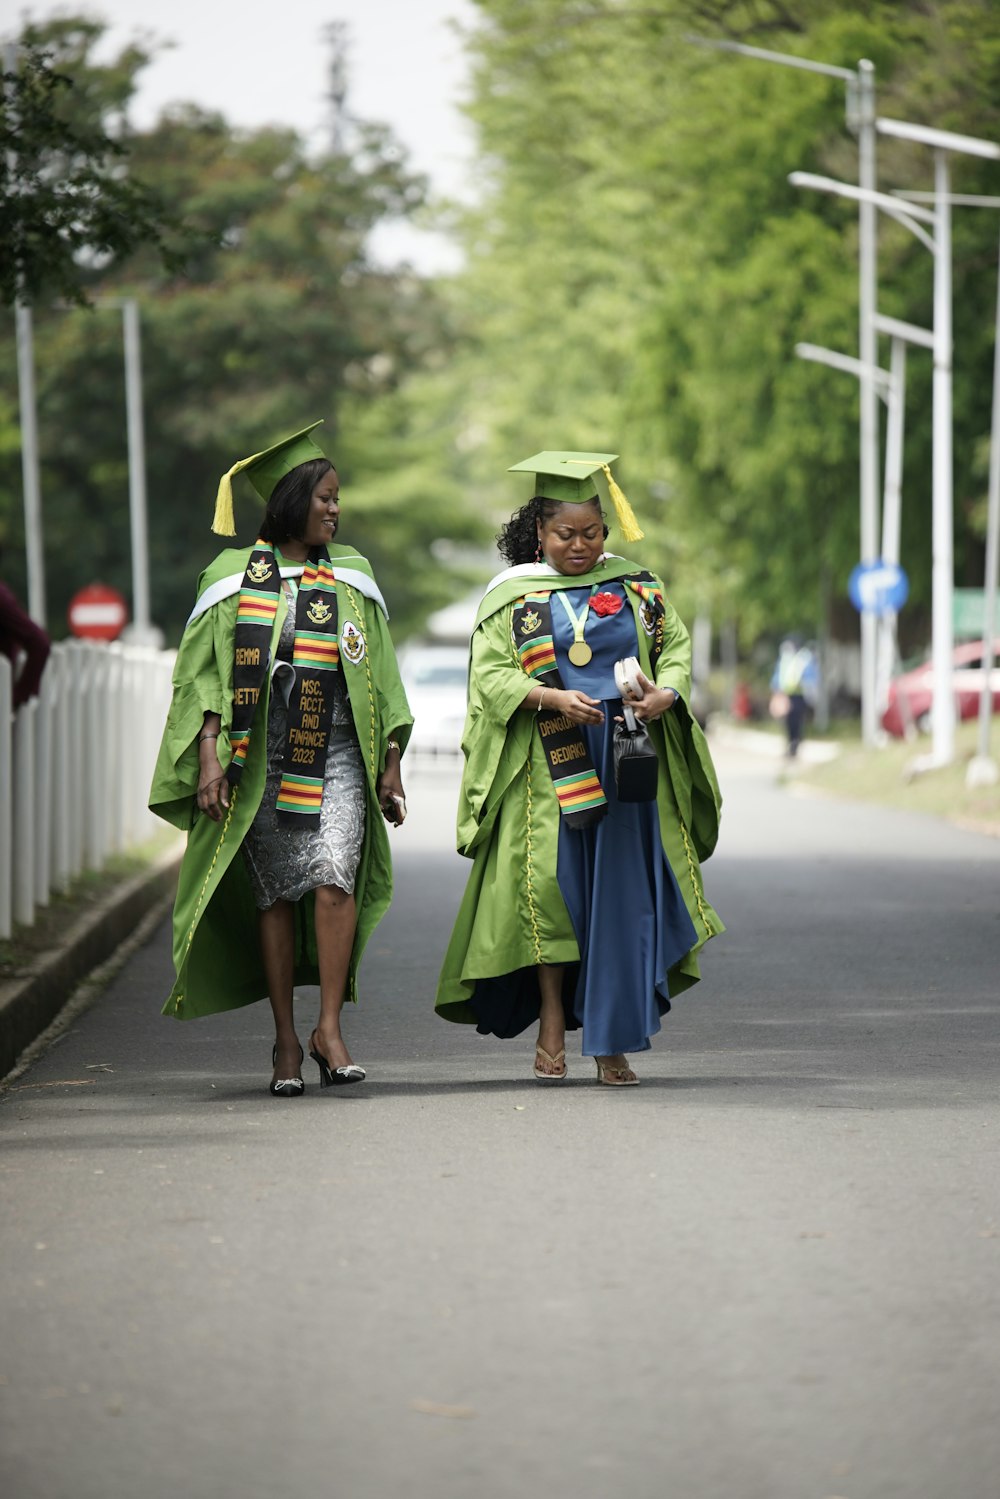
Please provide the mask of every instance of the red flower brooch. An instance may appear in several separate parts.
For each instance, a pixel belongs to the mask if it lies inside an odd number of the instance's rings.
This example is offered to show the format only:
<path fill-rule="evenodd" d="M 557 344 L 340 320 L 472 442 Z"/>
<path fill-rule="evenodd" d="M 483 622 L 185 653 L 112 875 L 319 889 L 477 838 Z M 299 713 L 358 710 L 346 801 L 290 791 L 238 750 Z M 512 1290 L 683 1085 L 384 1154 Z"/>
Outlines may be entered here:
<path fill-rule="evenodd" d="M 601 617 L 611 616 L 619 612 L 625 603 L 621 595 L 605 591 L 599 592 L 592 596 L 589 602 L 591 608 Z"/>

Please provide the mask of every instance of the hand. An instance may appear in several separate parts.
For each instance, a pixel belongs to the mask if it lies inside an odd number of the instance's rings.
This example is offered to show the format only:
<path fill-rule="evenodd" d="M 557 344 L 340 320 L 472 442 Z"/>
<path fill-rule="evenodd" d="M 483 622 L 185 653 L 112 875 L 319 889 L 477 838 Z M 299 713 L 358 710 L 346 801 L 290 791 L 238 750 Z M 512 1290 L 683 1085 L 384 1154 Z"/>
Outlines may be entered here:
<path fill-rule="evenodd" d="M 401 779 L 398 756 L 393 755 L 378 781 L 377 794 L 379 805 L 386 820 L 394 825 L 399 825 L 405 815 L 405 801 Z M 403 803 L 401 807 L 394 797 L 399 797 Z"/>
<path fill-rule="evenodd" d="M 222 821 L 223 812 L 228 810 L 230 803 L 230 787 L 217 755 L 213 753 L 204 753 L 201 763 L 197 796 L 198 809 L 216 822 Z"/>
<path fill-rule="evenodd" d="M 625 699 L 638 721 L 646 723 L 657 719 L 673 707 L 679 697 L 672 688 L 659 688 L 640 670 L 638 680 L 643 694 L 641 698 L 630 697 Z"/>
<path fill-rule="evenodd" d="M 604 722 L 604 713 L 600 705 L 600 700 L 594 699 L 576 689 L 567 690 L 547 691 L 543 701 L 543 709 L 559 711 L 574 723 L 596 725 Z"/>

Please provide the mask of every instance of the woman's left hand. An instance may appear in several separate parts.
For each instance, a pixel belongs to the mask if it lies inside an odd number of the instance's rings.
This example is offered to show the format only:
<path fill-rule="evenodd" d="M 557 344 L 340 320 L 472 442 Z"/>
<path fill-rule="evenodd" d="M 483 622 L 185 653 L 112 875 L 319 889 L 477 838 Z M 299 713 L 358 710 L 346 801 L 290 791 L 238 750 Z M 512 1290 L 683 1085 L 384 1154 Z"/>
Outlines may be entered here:
<path fill-rule="evenodd" d="M 643 690 L 643 696 L 639 698 L 630 698 L 626 700 L 639 721 L 648 722 L 659 718 L 671 709 L 678 700 L 678 695 L 672 688 L 660 688 L 639 670 L 638 680 Z"/>
<path fill-rule="evenodd" d="M 377 798 L 384 817 L 389 822 L 398 826 L 405 816 L 405 803 L 398 756 L 392 753 L 378 782 Z"/>

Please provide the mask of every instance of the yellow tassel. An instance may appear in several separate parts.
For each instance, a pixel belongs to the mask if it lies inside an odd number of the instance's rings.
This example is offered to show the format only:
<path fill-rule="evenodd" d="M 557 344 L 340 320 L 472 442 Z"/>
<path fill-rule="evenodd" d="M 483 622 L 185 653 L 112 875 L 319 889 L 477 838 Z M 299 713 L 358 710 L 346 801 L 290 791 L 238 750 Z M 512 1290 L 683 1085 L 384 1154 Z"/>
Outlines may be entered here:
<path fill-rule="evenodd" d="M 217 493 L 215 512 L 211 529 L 217 534 L 229 536 L 236 535 L 231 477 L 239 473 L 262 457 L 269 450 L 264 450 L 237 461 L 220 480 Z"/>
<path fill-rule="evenodd" d="M 236 533 L 231 479 L 233 474 L 239 471 L 242 465 L 238 463 L 220 479 L 217 495 L 214 515 L 211 528 L 216 534 L 235 537 Z"/>
<path fill-rule="evenodd" d="M 619 528 L 625 541 L 630 542 L 641 540 L 644 536 L 630 503 L 614 479 L 608 465 L 603 465 L 603 470 L 607 480 L 610 497 L 616 512 Z"/>

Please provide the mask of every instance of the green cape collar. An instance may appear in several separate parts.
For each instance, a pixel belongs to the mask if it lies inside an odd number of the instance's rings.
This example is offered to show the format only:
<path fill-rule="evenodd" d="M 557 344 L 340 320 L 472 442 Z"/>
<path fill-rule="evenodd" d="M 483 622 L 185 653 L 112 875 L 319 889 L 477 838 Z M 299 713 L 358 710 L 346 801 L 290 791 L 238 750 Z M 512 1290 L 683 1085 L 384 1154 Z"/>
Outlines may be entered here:
<path fill-rule="evenodd" d="M 544 562 L 525 564 L 506 569 L 491 580 L 480 603 L 475 622 L 474 629 L 499 610 L 531 592 L 593 586 L 628 577 L 644 570 L 640 565 L 613 554 L 606 554 L 594 569 L 583 575 L 570 576 L 557 571 Z"/>
<path fill-rule="evenodd" d="M 225 549 L 206 569 L 200 577 L 198 599 L 188 620 L 189 624 L 221 600 L 239 593 L 253 547 Z M 337 580 L 349 584 L 378 605 L 387 620 L 388 610 L 368 560 L 352 549 L 333 543 L 326 548 Z M 305 564 L 283 560 L 280 570 L 281 577 L 299 577 Z"/>

